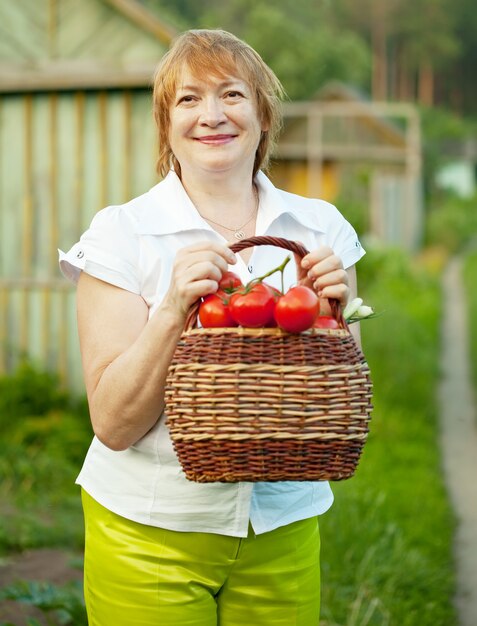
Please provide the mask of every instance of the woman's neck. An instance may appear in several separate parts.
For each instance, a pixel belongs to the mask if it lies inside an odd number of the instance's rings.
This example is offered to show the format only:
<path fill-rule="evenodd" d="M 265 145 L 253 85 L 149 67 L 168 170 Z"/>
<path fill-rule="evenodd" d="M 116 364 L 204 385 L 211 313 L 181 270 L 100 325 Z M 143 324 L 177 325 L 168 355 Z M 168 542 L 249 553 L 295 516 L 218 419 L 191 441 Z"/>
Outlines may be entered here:
<path fill-rule="evenodd" d="M 239 224 L 258 209 L 258 194 L 251 177 L 245 182 L 243 178 L 232 179 L 228 178 L 208 177 L 201 180 L 196 177 L 192 178 L 182 175 L 182 183 L 186 191 L 197 210 L 204 218 L 216 221 L 226 226 Z"/>

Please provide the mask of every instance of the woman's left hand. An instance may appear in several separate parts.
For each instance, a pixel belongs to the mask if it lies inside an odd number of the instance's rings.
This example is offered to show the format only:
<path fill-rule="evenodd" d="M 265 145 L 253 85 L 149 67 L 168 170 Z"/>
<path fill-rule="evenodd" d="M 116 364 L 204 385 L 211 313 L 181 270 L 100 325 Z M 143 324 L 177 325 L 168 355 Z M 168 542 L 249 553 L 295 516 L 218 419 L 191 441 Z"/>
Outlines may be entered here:
<path fill-rule="evenodd" d="M 350 288 L 348 272 L 344 269 L 342 261 L 333 251 L 329 246 L 322 246 L 310 252 L 301 260 L 301 267 L 307 271 L 307 277 L 299 282 L 313 289 L 317 294 L 319 298 L 328 299 L 332 298 L 338 300 L 342 307 L 346 306 L 350 296 Z"/>

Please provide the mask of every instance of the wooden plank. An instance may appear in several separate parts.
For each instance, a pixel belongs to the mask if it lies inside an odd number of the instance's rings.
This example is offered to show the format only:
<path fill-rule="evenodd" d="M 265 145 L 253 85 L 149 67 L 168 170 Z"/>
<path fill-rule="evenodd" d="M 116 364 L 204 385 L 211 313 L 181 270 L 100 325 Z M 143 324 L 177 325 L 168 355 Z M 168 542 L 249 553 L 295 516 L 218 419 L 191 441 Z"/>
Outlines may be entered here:
<path fill-rule="evenodd" d="M 132 161 L 132 145 L 133 141 L 132 134 L 132 114 L 133 110 L 132 106 L 132 95 L 130 90 L 128 90 L 123 92 L 123 121 L 122 125 L 124 136 L 124 153 L 122 173 L 122 179 L 123 183 L 122 192 L 122 201 L 127 203 L 131 198 L 131 183 Z"/>
<path fill-rule="evenodd" d="M 47 0 L 26 1 L 18 0 L 12 3 L 4 0 L 1 7 L 0 34 L 0 40 L 2 44 L 2 58 L 16 59 L 37 60 L 46 56 L 46 34 L 47 30 L 46 17 L 48 13 Z"/>
<path fill-rule="evenodd" d="M 141 68 L 124 68 L 105 63 L 98 63 L 89 65 L 71 63 L 66 65 L 62 64 L 58 67 L 41 68 L 34 70 L 11 66 L 7 69 L 0 67 L 0 93 L 16 93 L 92 89 L 146 88 L 150 86 L 156 63 L 146 64 Z"/>
<path fill-rule="evenodd" d="M 75 128 L 76 118 L 75 113 L 74 94 L 68 93 L 57 93 L 50 103 L 50 126 L 52 131 L 50 148 L 52 161 L 57 164 L 51 171 L 50 185 L 54 198 L 50 211 L 52 227 L 50 237 L 48 263 L 48 276 L 54 276 L 59 275 L 57 250 L 67 238 L 72 238 L 76 235 L 75 194 L 75 137 Z"/>
<path fill-rule="evenodd" d="M 99 141 L 100 193 L 100 203 L 101 207 L 107 206 L 109 196 L 108 173 L 108 135 L 109 137 L 107 121 L 107 95 L 105 91 L 101 91 L 98 95 L 98 125 L 97 123 Z"/>
<path fill-rule="evenodd" d="M 126 65 L 130 63 L 135 63 L 138 69 L 143 62 L 156 62 L 164 53 L 170 41 L 170 36 L 165 42 L 149 31 L 154 25 L 154 17 L 145 22 L 146 29 L 132 20 L 122 12 L 111 6 L 106 1 L 90 0 L 62 0 L 59 23 L 58 38 L 59 57 L 63 58 L 102 61 L 108 61 L 113 65 Z"/>
<path fill-rule="evenodd" d="M 122 93 L 117 91 L 108 93 L 106 102 L 104 123 L 105 127 L 105 139 L 104 152 L 106 157 L 104 162 L 107 193 L 104 199 L 104 204 L 120 204 L 124 202 L 123 187 L 124 187 L 123 178 L 125 171 L 126 151 L 126 130 L 124 122 L 124 98 Z"/>
<path fill-rule="evenodd" d="M 152 103 L 150 94 L 146 92 L 141 93 L 137 92 L 133 92 L 132 97 L 132 135 L 131 164 L 132 168 L 131 175 L 131 192 L 133 197 L 142 194 L 158 182 L 159 178 L 155 170 L 157 155 L 157 142 L 155 125 L 152 114 Z"/>
<path fill-rule="evenodd" d="M 75 216 L 74 225 L 74 232 L 69 234 L 69 241 L 73 241 L 74 239 L 79 237 L 82 231 L 82 223 L 81 214 L 83 205 L 84 187 L 85 183 L 84 178 L 84 159 L 85 147 L 84 143 L 85 125 L 85 96 L 84 92 L 77 92 L 74 96 L 75 122 L 74 123 L 75 146 L 74 167 L 75 178 L 72 208 Z"/>
<path fill-rule="evenodd" d="M 26 276 L 31 277 L 47 277 L 50 271 L 50 250 L 52 243 L 52 207 L 55 203 L 55 192 L 52 180 L 52 168 L 56 167 L 52 153 L 51 114 L 52 116 L 50 98 L 49 94 L 36 94 L 30 96 L 32 100 L 32 126 L 31 131 L 32 153 L 32 188 L 33 222 L 30 234 L 33 256 L 32 266 Z"/>
<path fill-rule="evenodd" d="M 33 128 L 32 121 L 33 101 L 31 95 L 26 95 L 24 99 L 24 158 L 22 166 L 25 173 L 25 183 L 22 213 L 21 248 L 21 268 L 23 275 L 29 275 L 32 267 L 32 244 L 33 222 L 33 174 L 32 151 L 32 132 Z"/>
<path fill-rule="evenodd" d="M 48 321 L 50 317 L 51 299 L 51 286 L 43 287 L 39 286 L 39 292 L 41 295 L 41 301 L 38 308 L 41 316 L 41 322 L 39 331 L 40 351 L 42 363 L 48 363 L 48 355 L 50 350 L 51 340 Z"/>
<path fill-rule="evenodd" d="M 2 97 L 0 124 L 0 209 L 1 217 L 0 242 L 0 276 L 16 275 L 21 272 L 22 252 L 22 221 L 24 197 L 26 184 L 24 163 L 25 159 L 25 147 L 27 143 L 25 120 L 25 105 L 23 97 L 13 96 Z"/>
<path fill-rule="evenodd" d="M 66 172 L 70 166 L 68 159 L 59 161 L 58 146 L 58 95 L 54 92 L 49 95 L 48 101 L 49 105 L 49 165 L 48 163 L 49 177 L 50 215 L 49 223 L 50 235 L 48 240 L 49 252 L 45 255 L 47 260 L 48 274 L 51 275 L 56 270 L 57 262 L 57 253 L 56 251 L 59 246 L 59 228 L 58 205 L 58 197 L 57 188 L 59 176 L 58 175 L 58 162 Z"/>
<path fill-rule="evenodd" d="M 102 207 L 100 185 L 101 187 L 100 174 L 100 141 L 98 123 L 98 97 L 96 93 L 86 93 L 84 107 L 84 149 L 83 153 L 84 159 L 83 163 L 84 181 L 85 185 L 83 191 L 81 217 L 81 226 L 80 231 L 83 232 L 89 225 L 94 214 Z"/>
<path fill-rule="evenodd" d="M 276 151 L 276 156 L 283 159 L 299 159 L 308 157 L 317 159 L 320 155 L 323 159 L 345 161 L 365 161 L 377 163 L 384 162 L 395 163 L 404 165 L 406 161 L 406 152 L 401 149 L 391 148 L 383 146 L 350 145 L 330 144 L 322 143 L 321 145 L 315 144 L 309 146 L 288 142 L 279 145 Z"/>
<path fill-rule="evenodd" d="M 143 6 L 134 0 L 103 0 L 106 2 L 124 15 L 146 32 L 148 32 L 167 45 L 171 42 L 172 38 L 179 32 L 176 29 L 162 21 L 158 20 L 154 15 Z"/>

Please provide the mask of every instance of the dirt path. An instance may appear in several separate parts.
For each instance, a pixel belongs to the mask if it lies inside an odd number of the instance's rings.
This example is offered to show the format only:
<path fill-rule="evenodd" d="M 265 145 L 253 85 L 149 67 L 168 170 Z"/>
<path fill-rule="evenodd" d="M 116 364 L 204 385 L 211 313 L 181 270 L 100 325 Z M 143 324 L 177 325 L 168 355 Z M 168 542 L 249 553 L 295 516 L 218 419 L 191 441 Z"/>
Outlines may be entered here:
<path fill-rule="evenodd" d="M 21 581 L 35 581 L 46 582 L 61 586 L 68 582 L 75 580 L 82 581 L 82 571 L 75 564 L 81 555 L 55 548 L 43 548 L 27 551 L 9 558 L 5 557 L 0 562 L 0 588 Z M 2 600 L 0 604 L 0 623 L 8 621 L 18 626 L 27 626 L 30 619 L 36 619 L 41 626 L 54 623 L 47 620 L 44 613 L 34 606 L 11 600 Z"/>
<path fill-rule="evenodd" d="M 460 620 L 460 626 L 477 626 L 477 418 L 474 391 L 472 387 L 468 346 L 468 324 L 465 300 L 465 293 L 462 281 L 462 259 L 454 258 L 448 266 L 443 277 L 443 292 L 445 307 L 442 331 L 442 379 L 440 391 L 440 406 L 441 442 L 444 469 L 448 491 L 457 516 L 458 524 L 455 540 L 455 555 L 457 567 L 457 587 L 456 604 Z"/>

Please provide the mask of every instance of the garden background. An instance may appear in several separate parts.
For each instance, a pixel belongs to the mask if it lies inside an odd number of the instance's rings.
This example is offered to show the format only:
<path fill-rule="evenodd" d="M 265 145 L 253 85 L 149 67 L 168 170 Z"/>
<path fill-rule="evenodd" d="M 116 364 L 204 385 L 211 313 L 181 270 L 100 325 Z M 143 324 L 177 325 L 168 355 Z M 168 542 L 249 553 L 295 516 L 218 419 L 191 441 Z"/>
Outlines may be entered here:
<path fill-rule="evenodd" d="M 364 166 L 350 184 L 341 176 L 334 201 L 357 229 L 367 252 L 358 269 L 360 295 L 382 315 L 362 324 L 363 347 L 372 371 L 375 394 L 370 436 L 354 479 L 334 484 L 335 504 L 320 520 L 322 536 L 322 626 L 458 626 L 458 618 L 454 603 L 456 576 L 453 542 L 457 521 L 445 486 L 439 437 L 440 329 L 443 307 L 440 277 L 452 256 L 463 256 L 469 321 L 477 317 L 476 187 L 477 137 L 476 85 L 473 74 L 477 58 L 477 13 L 469 0 L 378 0 L 292 1 L 208 0 L 149 0 L 125 4 L 146 9 L 174 31 L 190 27 L 224 27 L 251 42 L 281 77 L 291 102 L 308 101 L 332 80 L 346 84 L 366 102 L 408 103 L 419 115 L 421 138 L 422 229 L 414 246 L 397 245 L 370 235 L 368 196 L 362 191 L 371 174 Z M 83 528 L 78 489 L 73 483 L 92 435 L 84 395 L 68 386 L 63 373 L 48 361 L 27 357 L 1 334 L 6 367 L 0 379 L 0 625 L 86 624 L 81 586 Z M 474 324 L 469 326 L 474 388 L 477 383 L 477 333 Z M 48 339 L 60 341 L 62 319 Z M 0 199 L 8 182 L 0 166 Z M 2 213 L 1 228 L 8 228 L 9 211 Z M 8 1 L 0 0 L 0 13 Z M 150 142 L 155 138 L 151 121 Z M 74 240 L 60 242 L 66 248 Z"/>

